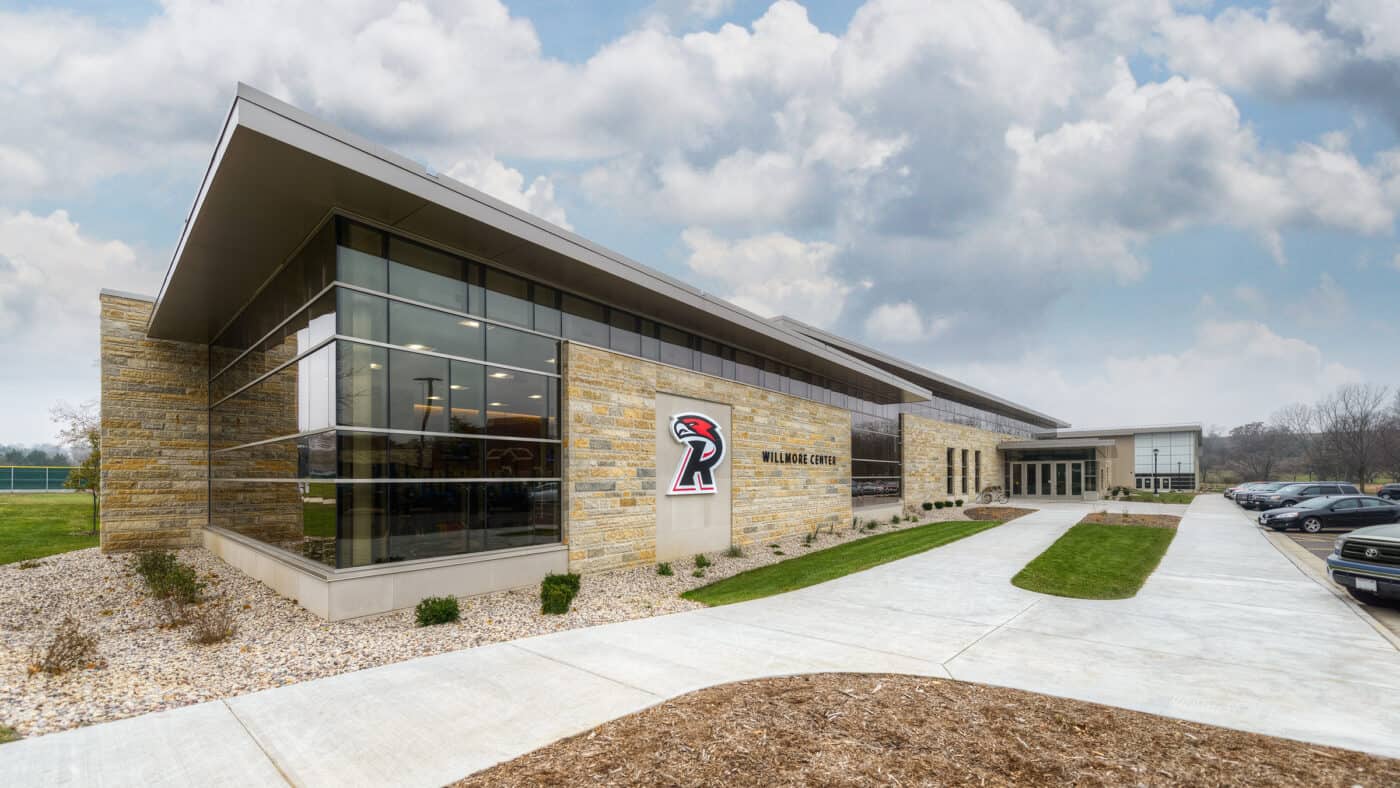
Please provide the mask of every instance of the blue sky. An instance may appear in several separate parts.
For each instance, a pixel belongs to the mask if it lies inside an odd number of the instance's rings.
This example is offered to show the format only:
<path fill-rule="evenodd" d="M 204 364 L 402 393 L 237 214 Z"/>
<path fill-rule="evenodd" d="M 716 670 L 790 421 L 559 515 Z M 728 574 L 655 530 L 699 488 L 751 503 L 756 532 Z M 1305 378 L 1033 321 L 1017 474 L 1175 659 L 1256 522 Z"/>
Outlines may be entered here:
<path fill-rule="evenodd" d="M 1386 0 L 1287 0 L 1233 4 L 1144 0 L 873 0 L 863 3 L 720 0 L 628 0 L 602 5 L 560 0 L 321 3 L 259 0 L 225 5 L 182 2 L 0 2 L 0 102 L 10 110 L 0 125 L 0 349 L 19 372 L 0 377 L 0 443 L 49 441 L 49 406 L 96 398 L 96 288 L 155 292 L 238 80 L 247 82 L 621 252 L 764 314 L 790 313 L 1085 426 L 1186 420 L 1228 427 L 1356 381 L 1395 386 L 1400 286 L 1400 5 Z"/>

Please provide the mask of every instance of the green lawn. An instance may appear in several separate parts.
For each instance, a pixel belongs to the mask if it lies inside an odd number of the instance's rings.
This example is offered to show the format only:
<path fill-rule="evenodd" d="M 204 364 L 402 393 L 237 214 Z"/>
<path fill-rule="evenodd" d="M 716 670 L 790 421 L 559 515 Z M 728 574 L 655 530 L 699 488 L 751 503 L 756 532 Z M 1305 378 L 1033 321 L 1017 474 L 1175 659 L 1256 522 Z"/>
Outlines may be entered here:
<path fill-rule="evenodd" d="M 1051 595 L 1088 599 L 1121 599 L 1133 597 L 1157 566 L 1175 535 L 1175 528 L 1082 523 L 1074 526 L 1012 578 L 1012 583 L 1020 588 Z"/>
<path fill-rule="evenodd" d="M 742 573 L 684 593 L 682 597 L 712 606 L 741 602 L 807 587 L 938 547 L 999 525 L 996 521 L 930 523 L 905 530 L 871 536 Z"/>
<path fill-rule="evenodd" d="M 92 504 L 91 496 L 85 493 L 27 493 L 0 495 L 0 564 L 6 564 L 98 545 L 98 536 L 90 535 Z"/>
<path fill-rule="evenodd" d="M 1155 494 L 1149 493 L 1135 493 L 1129 493 L 1127 500 L 1137 502 L 1143 502 L 1173 504 L 1190 504 L 1198 494 L 1193 492 L 1163 492 Z"/>

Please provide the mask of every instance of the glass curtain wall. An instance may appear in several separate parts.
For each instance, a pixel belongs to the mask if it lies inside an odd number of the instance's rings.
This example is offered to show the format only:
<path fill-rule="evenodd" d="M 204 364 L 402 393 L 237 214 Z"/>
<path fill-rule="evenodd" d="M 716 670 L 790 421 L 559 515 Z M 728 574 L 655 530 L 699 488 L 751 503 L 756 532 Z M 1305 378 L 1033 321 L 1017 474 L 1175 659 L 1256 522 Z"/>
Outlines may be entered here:
<path fill-rule="evenodd" d="M 901 495 L 902 471 L 899 417 L 895 406 L 878 406 L 879 414 L 852 412 L 852 493 L 854 507 L 861 508 L 899 502 Z"/>
<path fill-rule="evenodd" d="M 211 345 L 211 523 L 271 544 L 337 569 L 560 542 L 559 483 L 560 477 L 558 339 L 534 332 L 537 318 L 547 324 L 550 315 L 533 304 L 530 283 L 340 220 L 318 235 Z"/>

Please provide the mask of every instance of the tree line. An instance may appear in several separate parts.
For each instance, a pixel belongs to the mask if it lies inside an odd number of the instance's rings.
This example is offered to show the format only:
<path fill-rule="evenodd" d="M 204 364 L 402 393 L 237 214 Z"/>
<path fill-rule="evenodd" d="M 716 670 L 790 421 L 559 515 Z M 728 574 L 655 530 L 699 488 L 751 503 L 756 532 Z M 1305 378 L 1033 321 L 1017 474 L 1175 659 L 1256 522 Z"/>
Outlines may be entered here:
<path fill-rule="evenodd" d="M 0 466 L 69 466 L 73 465 L 72 459 L 66 451 L 56 446 L 48 445 L 29 446 L 0 444 Z"/>
<path fill-rule="evenodd" d="M 1202 443 L 1202 465 L 1211 480 L 1248 481 L 1300 477 L 1344 481 L 1365 485 L 1387 478 L 1400 481 L 1400 389 L 1371 384 L 1345 384 L 1313 404 L 1295 403 L 1278 410 L 1267 420 L 1238 425 L 1227 432 L 1213 426 Z"/>

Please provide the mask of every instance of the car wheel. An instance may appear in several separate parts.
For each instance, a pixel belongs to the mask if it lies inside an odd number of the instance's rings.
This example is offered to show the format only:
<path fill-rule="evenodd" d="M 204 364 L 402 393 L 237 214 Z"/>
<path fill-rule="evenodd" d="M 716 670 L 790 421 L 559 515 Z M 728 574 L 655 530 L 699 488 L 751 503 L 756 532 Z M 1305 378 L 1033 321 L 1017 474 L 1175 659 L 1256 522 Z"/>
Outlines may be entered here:
<path fill-rule="evenodd" d="M 1361 591 L 1351 587 L 1347 587 L 1348 593 L 1356 600 L 1364 604 L 1378 606 L 1382 604 L 1382 600 L 1380 596 L 1371 592 Z"/>
<path fill-rule="evenodd" d="M 1304 520 L 1301 528 L 1306 532 L 1312 534 L 1319 533 L 1323 528 L 1323 524 L 1321 520 L 1315 517 Z"/>
<path fill-rule="evenodd" d="M 1296 506 L 1298 502 L 1290 500 L 1288 501 L 1284 501 L 1281 505 L 1281 507 L 1292 507 Z"/>

